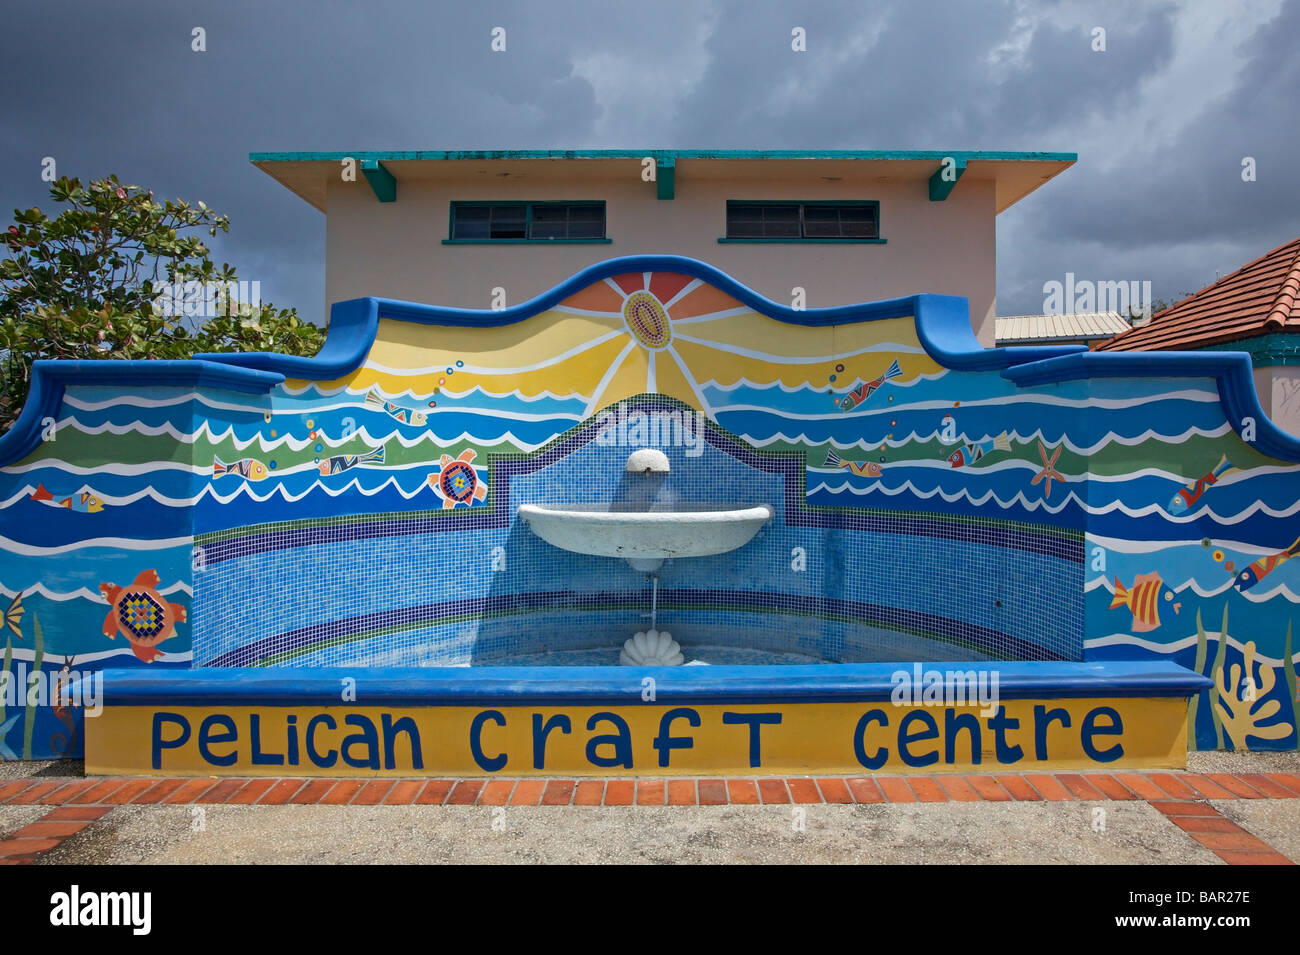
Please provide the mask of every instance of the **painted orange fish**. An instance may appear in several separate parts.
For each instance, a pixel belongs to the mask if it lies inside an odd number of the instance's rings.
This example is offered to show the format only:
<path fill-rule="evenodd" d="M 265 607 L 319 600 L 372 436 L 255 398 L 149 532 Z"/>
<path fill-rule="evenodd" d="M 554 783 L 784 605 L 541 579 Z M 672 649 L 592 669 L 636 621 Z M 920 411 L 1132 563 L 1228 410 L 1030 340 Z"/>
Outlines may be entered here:
<path fill-rule="evenodd" d="M 1109 609 L 1127 606 L 1132 611 L 1134 622 L 1132 629 L 1134 633 L 1142 633 L 1154 630 L 1160 626 L 1159 611 L 1159 603 L 1164 582 L 1157 572 L 1135 576 L 1132 586 L 1126 587 L 1116 577 L 1114 594 Z M 1173 603 L 1174 613 L 1180 612 L 1182 603 Z M 1172 599 L 1172 592 L 1165 595 L 1166 599 Z"/>
<path fill-rule="evenodd" d="M 46 489 L 43 484 L 38 482 L 36 490 L 30 497 L 31 500 L 40 502 L 52 506 L 64 507 L 76 512 L 87 513 L 98 513 L 104 510 L 103 501 L 92 492 L 88 490 L 65 496 L 55 494 Z"/>

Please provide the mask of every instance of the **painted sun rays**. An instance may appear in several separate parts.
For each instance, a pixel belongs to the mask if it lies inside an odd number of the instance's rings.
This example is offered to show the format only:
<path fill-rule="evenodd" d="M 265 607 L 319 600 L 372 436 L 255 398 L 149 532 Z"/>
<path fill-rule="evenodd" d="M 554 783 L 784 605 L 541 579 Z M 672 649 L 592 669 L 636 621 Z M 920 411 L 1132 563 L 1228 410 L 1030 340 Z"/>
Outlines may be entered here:
<path fill-rule="evenodd" d="M 756 386 L 827 387 L 823 372 L 845 354 L 845 345 L 855 352 L 880 350 L 879 342 L 845 341 L 846 331 L 794 325 L 765 316 L 699 278 L 671 272 L 634 272 L 608 277 L 589 286 L 526 321 L 529 333 L 522 337 L 508 329 L 443 327 L 434 341 L 415 327 L 392 321 L 391 335 L 382 336 L 366 362 L 346 386 L 353 391 L 375 387 L 384 394 L 421 396 L 435 384 L 448 403 L 471 400 L 474 393 L 489 398 L 511 396 L 527 402 L 545 396 L 582 401 L 582 417 L 591 417 L 619 401 L 643 393 L 668 395 L 715 418 L 710 386 L 731 387 L 743 381 Z"/>

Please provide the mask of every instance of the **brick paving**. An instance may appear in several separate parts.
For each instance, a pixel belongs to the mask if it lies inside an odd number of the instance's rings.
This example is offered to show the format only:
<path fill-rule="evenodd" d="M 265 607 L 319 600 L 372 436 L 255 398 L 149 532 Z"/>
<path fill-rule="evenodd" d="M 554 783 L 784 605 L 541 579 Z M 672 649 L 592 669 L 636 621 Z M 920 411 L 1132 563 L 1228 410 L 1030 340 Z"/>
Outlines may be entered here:
<path fill-rule="evenodd" d="M 903 776 L 592 779 L 549 778 L 503 779 L 244 779 L 30 778 L 0 784 L 0 805 L 50 805 L 52 810 L 0 842 L 0 865 L 31 862 L 121 806 L 157 804 L 304 805 L 629 806 L 715 806 L 769 804 L 847 804 L 985 802 L 1145 801 L 1191 838 L 1229 864 L 1292 864 L 1285 856 L 1217 811 L 1206 799 L 1300 799 L 1300 775 L 1289 773 L 1210 773 L 1174 772 L 1060 773 L 1039 772 L 1022 774 L 960 774 Z"/>

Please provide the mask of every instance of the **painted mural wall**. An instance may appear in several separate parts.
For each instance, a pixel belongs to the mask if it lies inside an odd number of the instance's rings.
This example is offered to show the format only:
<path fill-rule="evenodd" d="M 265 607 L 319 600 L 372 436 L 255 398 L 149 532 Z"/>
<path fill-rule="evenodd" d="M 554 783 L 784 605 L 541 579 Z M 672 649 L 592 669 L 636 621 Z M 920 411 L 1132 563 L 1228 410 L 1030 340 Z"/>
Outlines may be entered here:
<path fill-rule="evenodd" d="M 1077 355 L 1071 348 L 979 350 L 963 300 L 929 295 L 833 309 L 794 311 L 764 299 L 714 269 L 686 258 L 646 255 L 601 263 L 534 301 L 497 313 L 367 299 L 335 305 L 329 342 L 318 359 L 212 355 L 221 362 L 145 363 L 120 371 L 42 368 L 46 382 L 0 447 L 0 581 L 6 680 L 0 739 L 6 759 L 79 752 L 78 709 L 25 691 L 32 671 L 47 688 L 102 667 L 616 664 L 623 639 L 647 624 L 654 585 L 660 623 L 700 662 L 746 664 L 966 660 L 1170 659 L 1213 678 L 1218 686 L 1192 702 L 1196 747 L 1296 747 L 1292 630 L 1300 595 L 1300 443 L 1276 430 L 1259 409 L 1244 356 Z M 777 514 L 756 540 L 729 555 L 667 562 L 654 583 L 621 561 L 560 552 L 538 539 L 514 515 L 520 503 L 571 503 L 609 507 L 772 506 Z M 662 446 L 672 473 L 656 481 L 624 472 L 628 452 Z"/>

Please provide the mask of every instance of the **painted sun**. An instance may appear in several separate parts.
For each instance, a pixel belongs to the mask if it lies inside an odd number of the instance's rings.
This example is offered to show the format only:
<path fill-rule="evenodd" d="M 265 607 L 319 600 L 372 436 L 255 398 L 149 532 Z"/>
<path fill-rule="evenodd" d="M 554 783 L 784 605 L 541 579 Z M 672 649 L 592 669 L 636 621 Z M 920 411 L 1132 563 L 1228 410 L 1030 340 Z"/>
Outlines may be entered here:
<path fill-rule="evenodd" d="M 448 394 L 465 394 L 476 387 L 489 395 L 582 397 L 588 417 L 624 399 L 644 393 L 669 395 L 713 417 L 708 386 L 730 387 L 742 381 L 760 387 L 779 383 L 788 389 L 810 385 L 827 390 L 842 389 L 848 382 L 836 380 L 835 365 L 851 359 L 856 375 L 877 376 L 898 351 L 921 353 L 920 348 L 879 345 L 884 329 L 863 324 L 818 327 L 786 323 L 758 313 L 717 288 L 693 277 L 665 271 L 621 274 L 598 281 L 524 322 L 529 333 L 522 338 L 511 325 L 492 328 L 440 328 L 434 343 L 423 326 L 390 321 L 365 366 L 348 385 L 354 389 L 377 385 L 383 393 L 423 395 L 435 385 Z"/>

